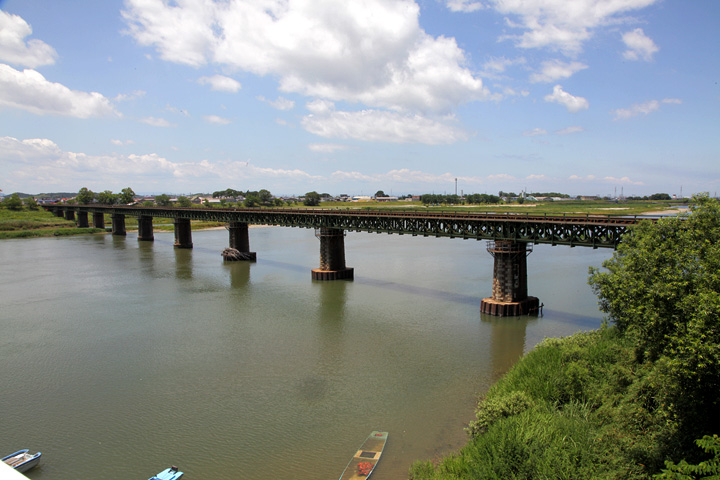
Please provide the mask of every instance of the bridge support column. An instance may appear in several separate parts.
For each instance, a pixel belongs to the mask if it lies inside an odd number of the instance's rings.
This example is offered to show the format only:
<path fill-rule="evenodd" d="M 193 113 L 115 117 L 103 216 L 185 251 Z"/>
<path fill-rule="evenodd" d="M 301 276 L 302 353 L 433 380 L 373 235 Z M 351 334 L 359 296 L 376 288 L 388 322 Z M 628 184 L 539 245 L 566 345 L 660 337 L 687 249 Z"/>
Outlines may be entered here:
<path fill-rule="evenodd" d="M 89 226 L 88 216 L 88 212 L 83 210 L 77 212 L 77 224 L 78 228 L 88 228 Z"/>
<path fill-rule="evenodd" d="M 539 308 L 539 298 L 527 296 L 527 256 L 532 250 L 532 245 L 524 242 L 506 241 L 492 241 L 488 243 L 487 250 L 494 256 L 493 286 L 492 297 L 483 299 L 481 303 L 481 312 L 492 315 L 501 316 L 517 316 L 537 312 Z"/>
<path fill-rule="evenodd" d="M 53 212 L 56 217 L 64 217 L 65 215 L 64 211 L 62 209 L 58 208 L 53 211 L 55 212 Z"/>
<path fill-rule="evenodd" d="M 190 249 L 193 248 L 192 238 L 191 227 L 190 219 L 184 218 L 176 218 L 174 222 L 174 227 L 175 239 L 174 248 L 186 248 Z"/>
<path fill-rule="evenodd" d="M 256 252 L 250 252 L 248 229 L 248 224 L 243 222 L 230 222 L 227 227 L 229 234 L 229 248 L 225 249 L 222 253 L 224 260 L 229 261 L 256 261 Z"/>
<path fill-rule="evenodd" d="M 330 280 L 353 279 L 355 269 L 346 267 L 345 263 L 344 242 L 345 231 L 341 229 L 325 228 L 316 229 L 316 235 L 320 240 L 320 268 L 312 270 L 312 278 L 315 280 Z"/>
<path fill-rule="evenodd" d="M 153 218 L 150 216 L 144 216 L 140 215 L 138 219 L 138 241 L 154 241 L 153 226 Z"/>
<path fill-rule="evenodd" d="M 111 214 L 112 230 L 112 235 L 122 236 L 126 236 L 125 219 L 125 214 L 119 214 L 113 213 Z"/>
<path fill-rule="evenodd" d="M 75 212 L 73 209 L 69 208 L 67 209 L 66 209 L 64 213 L 65 217 L 66 220 L 70 220 L 74 221 L 75 219 Z"/>
<path fill-rule="evenodd" d="M 104 214 L 102 213 L 97 213 L 95 212 L 91 215 L 93 215 L 93 224 L 94 228 L 105 228 L 104 219 Z"/>

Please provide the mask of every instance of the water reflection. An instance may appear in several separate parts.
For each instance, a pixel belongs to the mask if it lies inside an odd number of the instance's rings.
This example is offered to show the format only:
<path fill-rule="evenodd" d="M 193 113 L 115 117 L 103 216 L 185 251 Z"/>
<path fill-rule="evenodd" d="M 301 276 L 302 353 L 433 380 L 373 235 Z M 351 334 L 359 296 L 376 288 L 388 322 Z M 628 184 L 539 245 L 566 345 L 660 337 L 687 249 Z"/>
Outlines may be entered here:
<path fill-rule="evenodd" d="M 230 276 L 230 284 L 233 289 L 241 289 L 247 286 L 250 282 L 250 271 L 252 262 L 242 261 L 233 261 L 231 262 L 224 262 L 225 268 L 229 270 Z"/>
<path fill-rule="evenodd" d="M 174 250 L 176 262 L 176 273 L 175 275 L 177 279 L 190 280 L 194 277 L 193 276 L 192 249 L 176 248 Z"/>
<path fill-rule="evenodd" d="M 528 315 L 516 317 L 497 317 L 489 315 L 481 314 L 481 318 L 483 322 L 492 326 L 491 331 L 491 360 L 492 368 L 495 378 L 499 378 L 503 374 L 508 371 L 511 366 L 515 364 L 525 351 L 526 335 L 526 330 L 529 324 L 533 324 L 538 322 L 538 317 Z"/>

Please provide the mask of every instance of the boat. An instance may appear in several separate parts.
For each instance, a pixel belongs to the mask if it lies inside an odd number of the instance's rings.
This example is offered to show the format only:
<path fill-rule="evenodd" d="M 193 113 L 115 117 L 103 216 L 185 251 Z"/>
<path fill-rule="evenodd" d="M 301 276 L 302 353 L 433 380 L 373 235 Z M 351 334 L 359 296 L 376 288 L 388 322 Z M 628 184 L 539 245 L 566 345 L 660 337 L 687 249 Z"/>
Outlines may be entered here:
<path fill-rule="evenodd" d="M 373 431 L 352 458 L 340 478 L 340 480 L 352 480 L 365 479 L 370 476 L 378 462 L 382 453 L 388 437 L 388 432 Z"/>
<path fill-rule="evenodd" d="M 179 471 L 178 467 L 172 466 L 159 473 L 155 476 L 152 477 L 148 480 L 175 480 L 179 479 L 183 476 L 183 472 Z"/>
<path fill-rule="evenodd" d="M 3 462 L 12 467 L 19 472 L 25 472 L 36 466 L 39 462 L 41 457 L 41 451 L 34 454 L 30 454 L 28 449 L 24 449 L 2 458 Z"/>

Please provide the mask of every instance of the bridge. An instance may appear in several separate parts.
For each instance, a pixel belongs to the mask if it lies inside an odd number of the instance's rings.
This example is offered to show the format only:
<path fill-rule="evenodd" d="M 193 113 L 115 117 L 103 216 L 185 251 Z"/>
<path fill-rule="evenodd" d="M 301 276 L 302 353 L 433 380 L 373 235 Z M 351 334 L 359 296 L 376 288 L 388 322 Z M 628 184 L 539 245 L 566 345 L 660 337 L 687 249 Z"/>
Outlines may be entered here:
<path fill-rule="evenodd" d="M 533 244 L 565 245 L 598 248 L 616 248 L 627 228 L 641 220 L 636 217 L 614 217 L 602 215 L 546 215 L 475 213 L 453 211 L 325 209 L 235 208 L 192 208 L 83 205 L 47 205 L 45 209 L 69 220 L 75 220 L 80 228 L 90 227 L 88 215 L 92 215 L 94 228 L 105 228 L 105 215 L 110 215 L 113 235 L 126 235 L 125 216 L 138 217 L 138 241 L 153 241 L 153 218 L 173 218 L 176 248 L 192 248 L 191 220 L 197 220 L 226 223 L 229 233 L 229 248 L 222 254 L 228 260 L 256 260 L 256 253 L 250 251 L 248 225 L 268 225 L 314 229 L 320 241 L 320 267 L 311 271 L 312 279 L 321 281 L 353 279 L 354 269 L 345 265 L 344 237 L 347 231 L 487 240 L 487 250 L 494 258 L 492 296 L 481 300 L 481 311 L 491 315 L 514 316 L 537 312 L 540 308 L 539 300 L 527 294 L 527 257 L 532 251 Z"/>

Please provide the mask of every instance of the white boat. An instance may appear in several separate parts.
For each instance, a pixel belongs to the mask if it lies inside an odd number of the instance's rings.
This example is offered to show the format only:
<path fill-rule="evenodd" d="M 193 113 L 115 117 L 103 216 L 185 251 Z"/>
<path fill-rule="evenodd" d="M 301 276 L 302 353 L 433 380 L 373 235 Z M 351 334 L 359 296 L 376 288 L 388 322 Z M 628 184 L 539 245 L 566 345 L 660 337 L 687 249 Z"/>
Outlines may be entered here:
<path fill-rule="evenodd" d="M 179 471 L 178 467 L 172 466 L 152 477 L 148 480 L 175 480 L 179 479 L 183 476 L 183 472 Z"/>
<path fill-rule="evenodd" d="M 39 462 L 41 457 L 41 451 L 34 454 L 30 454 L 28 449 L 24 449 L 2 458 L 2 461 L 19 472 L 25 472 L 36 466 Z"/>

